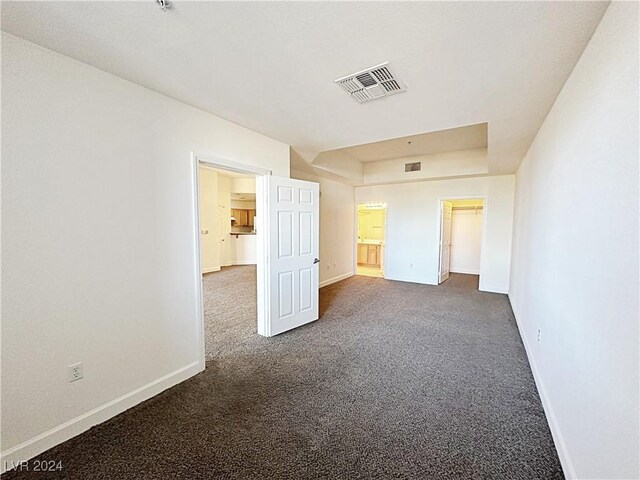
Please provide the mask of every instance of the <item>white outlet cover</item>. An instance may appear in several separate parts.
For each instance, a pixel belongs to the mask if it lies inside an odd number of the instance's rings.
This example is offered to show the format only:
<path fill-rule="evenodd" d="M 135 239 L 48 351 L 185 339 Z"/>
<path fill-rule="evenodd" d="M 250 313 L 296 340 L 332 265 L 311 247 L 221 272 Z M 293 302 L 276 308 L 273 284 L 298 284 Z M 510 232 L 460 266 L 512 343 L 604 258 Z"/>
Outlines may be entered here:
<path fill-rule="evenodd" d="M 68 381 L 70 382 L 74 382 L 83 378 L 83 367 L 81 362 L 79 362 L 68 366 Z"/>

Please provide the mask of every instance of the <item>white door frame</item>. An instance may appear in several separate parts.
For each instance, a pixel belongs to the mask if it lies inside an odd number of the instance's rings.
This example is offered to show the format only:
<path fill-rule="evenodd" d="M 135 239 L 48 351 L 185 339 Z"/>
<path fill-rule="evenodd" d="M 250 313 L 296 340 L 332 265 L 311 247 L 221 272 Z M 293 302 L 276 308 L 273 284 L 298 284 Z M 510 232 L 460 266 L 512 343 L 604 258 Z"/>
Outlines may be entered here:
<path fill-rule="evenodd" d="M 215 168 L 256 176 L 256 216 L 259 223 L 256 227 L 257 262 L 257 317 L 258 333 L 264 334 L 268 311 L 266 288 L 268 284 L 266 251 L 267 253 L 267 243 L 266 226 L 262 224 L 266 218 L 267 208 L 266 182 L 265 177 L 271 175 L 271 171 L 266 169 L 233 161 L 210 155 L 191 152 L 192 176 L 194 249 L 195 254 L 194 261 L 195 281 L 199 344 L 199 364 L 201 370 L 205 369 L 204 311 L 203 282 L 201 267 L 201 249 L 199 203 L 199 165 L 203 164 Z"/>
<path fill-rule="evenodd" d="M 486 222 L 488 209 L 489 199 L 488 195 L 484 194 L 479 194 L 477 195 L 470 195 L 458 196 L 460 195 L 442 196 L 438 197 L 437 212 L 436 240 L 438 261 L 436 263 L 436 267 L 435 278 L 439 280 L 440 266 L 441 257 L 440 252 L 441 247 L 440 243 L 442 224 L 442 201 L 457 200 L 482 199 L 483 203 L 482 234 L 479 274 L 479 288 L 482 280 L 483 264 L 483 259 L 485 250 L 486 236 Z"/>
<path fill-rule="evenodd" d="M 387 202 L 360 202 L 362 203 L 355 202 L 354 226 L 355 226 L 353 235 L 354 237 L 354 274 L 357 275 L 358 263 L 358 238 L 359 216 L 359 205 L 365 205 L 368 203 L 380 203 L 385 205 L 383 209 L 384 211 L 384 237 L 382 240 L 383 253 L 381 259 L 381 266 L 380 268 L 383 278 L 386 278 L 385 274 L 387 249 L 387 222 L 388 206 Z"/>

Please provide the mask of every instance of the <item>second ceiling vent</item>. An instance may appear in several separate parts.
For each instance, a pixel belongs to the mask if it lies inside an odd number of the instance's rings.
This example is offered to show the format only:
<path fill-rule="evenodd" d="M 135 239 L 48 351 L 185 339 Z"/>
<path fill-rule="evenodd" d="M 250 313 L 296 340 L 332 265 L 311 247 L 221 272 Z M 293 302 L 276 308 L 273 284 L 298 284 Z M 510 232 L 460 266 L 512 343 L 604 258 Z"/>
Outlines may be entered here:
<path fill-rule="evenodd" d="M 342 87 L 356 102 L 363 103 L 397 93 L 406 91 L 406 87 L 392 72 L 389 62 L 384 63 L 335 80 L 335 83 Z"/>

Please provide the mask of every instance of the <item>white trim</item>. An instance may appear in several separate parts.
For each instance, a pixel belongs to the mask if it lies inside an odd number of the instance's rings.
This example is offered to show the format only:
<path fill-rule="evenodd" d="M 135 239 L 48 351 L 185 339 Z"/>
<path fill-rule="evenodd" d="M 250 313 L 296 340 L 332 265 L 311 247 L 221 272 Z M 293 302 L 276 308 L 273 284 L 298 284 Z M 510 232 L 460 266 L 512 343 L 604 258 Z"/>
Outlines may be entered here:
<path fill-rule="evenodd" d="M 239 173 L 260 176 L 271 175 L 271 170 L 246 164 L 209 155 L 192 153 L 192 157 L 194 157 L 200 162 L 214 168 L 218 168 Z"/>
<path fill-rule="evenodd" d="M 482 234 L 480 261 L 480 265 L 478 275 L 480 275 L 479 282 L 479 290 L 484 291 L 498 291 L 494 289 L 483 285 L 482 281 L 483 253 L 485 252 L 486 242 L 486 231 L 487 219 L 489 208 L 489 196 L 486 194 L 478 194 L 476 195 L 452 196 L 439 196 L 437 200 L 438 201 L 437 208 L 436 244 L 438 248 L 438 263 L 437 261 L 435 276 L 438 280 L 439 284 L 440 272 L 441 247 L 440 242 L 442 210 L 442 202 L 449 200 L 482 199 L 483 203 Z M 499 293 L 507 293 L 507 291 L 500 291 Z"/>
<path fill-rule="evenodd" d="M 350 277 L 354 276 L 354 272 L 347 272 L 347 273 L 325 280 L 319 283 L 319 288 L 321 288 L 340 281 Z"/>
<path fill-rule="evenodd" d="M 140 403 L 153 397 L 202 371 L 200 363 L 196 361 L 121 396 L 28 440 L 1 453 L 2 462 L 1 473 L 5 472 L 7 467 L 29 459 L 84 432 L 93 426 L 103 422 L 119 414 Z"/>
<path fill-rule="evenodd" d="M 199 207 L 199 164 L 197 156 L 192 151 L 191 155 L 192 159 L 192 190 L 193 212 L 192 221 L 195 226 L 194 237 L 194 263 L 196 275 L 195 276 L 195 290 L 197 299 L 196 304 L 196 311 L 198 322 L 197 328 L 198 336 L 199 364 L 202 370 L 206 369 L 204 322 L 204 298 L 203 277 L 201 255 L 201 234 Z"/>
<path fill-rule="evenodd" d="M 386 276 L 385 279 L 387 280 L 407 283 L 411 283 L 425 285 L 432 285 L 436 286 L 439 284 L 435 283 L 431 283 L 419 278 L 403 277 L 401 278 L 393 276 Z"/>
<path fill-rule="evenodd" d="M 266 223 L 268 205 L 264 179 L 272 174 L 270 170 L 217 157 L 191 152 L 193 175 L 193 214 L 195 257 L 195 261 L 197 305 L 199 320 L 198 330 L 200 349 L 200 363 L 204 370 L 205 362 L 204 317 L 203 297 L 204 298 L 202 274 L 207 272 L 201 270 L 201 246 L 200 233 L 201 229 L 199 215 L 199 166 L 202 164 L 206 166 L 256 176 L 256 217 L 258 222 Z M 256 232 L 257 256 L 257 329 L 259 334 L 264 335 L 265 327 L 269 322 L 268 295 L 264 295 L 264 289 L 268 288 L 267 277 L 267 251 L 264 245 L 267 229 L 260 223 Z"/>
<path fill-rule="evenodd" d="M 202 270 L 202 274 L 213 273 L 213 272 L 217 272 L 221 270 L 221 267 L 216 267 L 218 268 L 214 268 L 206 269 Z"/>
<path fill-rule="evenodd" d="M 456 270 L 450 270 L 450 273 L 469 274 L 472 275 L 479 275 L 479 270 L 472 270 L 462 269 L 458 269 Z"/>
<path fill-rule="evenodd" d="M 357 255 L 358 257 L 358 228 L 359 224 L 358 205 L 354 197 L 354 219 L 352 237 L 353 235 L 353 262 L 352 269 L 353 267 L 353 272 L 357 272 L 358 264 Z"/>
<path fill-rule="evenodd" d="M 552 436 L 566 480 L 578 479 L 578 477 L 570 457 L 569 452 L 558 424 L 556 416 L 537 368 L 533 354 L 520 323 L 518 320 L 519 315 L 516 311 L 514 303 L 508 296 L 514 314 L 520 337 L 522 341 L 539 395 Z"/>
<path fill-rule="evenodd" d="M 508 288 L 494 286 L 481 284 L 480 285 L 478 290 L 484 292 L 503 294 L 508 294 Z"/>
<path fill-rule="evenodd" d="M 268 187 L 269 175 L 256 176 L 256 223 L 256 271 L 257 279 L 256 283 L 257 291 L 257 334 L 264 336 L 270 336 L 270 322 L 271 318 L 270 293 L 269 252 L 269 212 Z"/>
<path fill-rule="evenodd" d="M 232 262 L 231 266 L 240 266 L 253 265 L 257 265 L 257 263 L 255 262 L 234 262 L 236 261 Z"/>

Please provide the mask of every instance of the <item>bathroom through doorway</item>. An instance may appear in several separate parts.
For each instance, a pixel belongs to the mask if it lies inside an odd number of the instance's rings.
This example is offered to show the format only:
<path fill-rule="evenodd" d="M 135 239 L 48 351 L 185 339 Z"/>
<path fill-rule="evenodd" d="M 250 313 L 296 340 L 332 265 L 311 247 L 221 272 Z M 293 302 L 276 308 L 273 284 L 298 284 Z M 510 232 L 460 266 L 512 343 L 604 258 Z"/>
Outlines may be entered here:
<path fill-rule="evenodd" d="M 368 203 L 357 205 L 357 274 L 365 276 L 384 278 L 385 254 L 386 218 L 386 204 L 382 203 Z"/>

